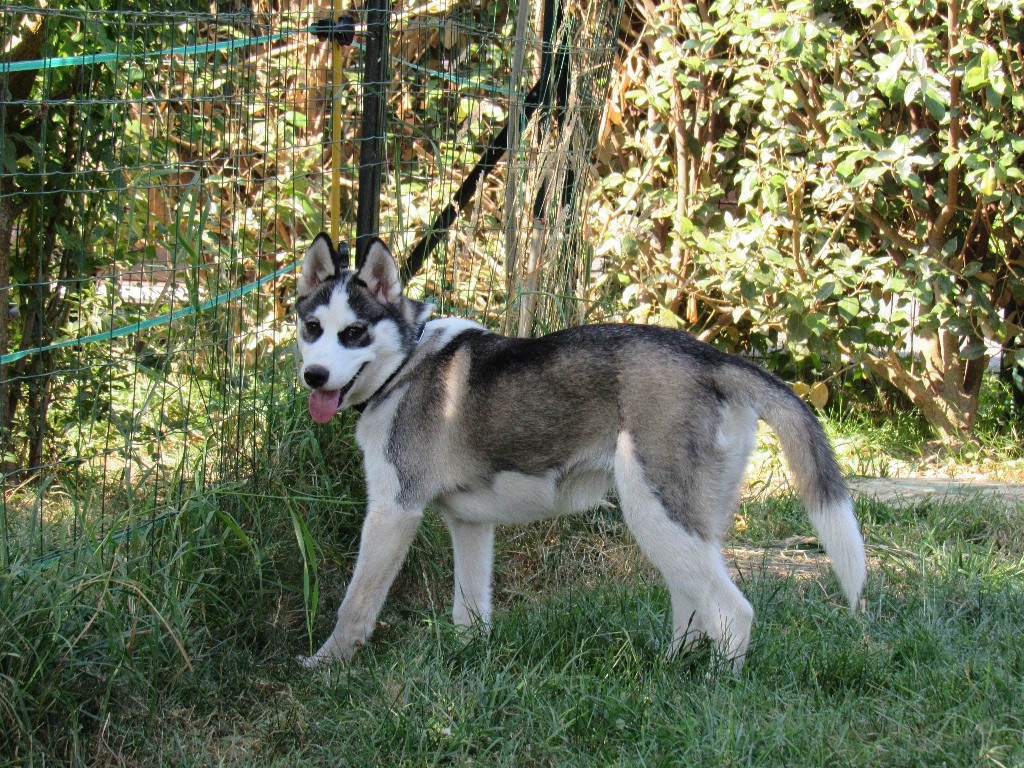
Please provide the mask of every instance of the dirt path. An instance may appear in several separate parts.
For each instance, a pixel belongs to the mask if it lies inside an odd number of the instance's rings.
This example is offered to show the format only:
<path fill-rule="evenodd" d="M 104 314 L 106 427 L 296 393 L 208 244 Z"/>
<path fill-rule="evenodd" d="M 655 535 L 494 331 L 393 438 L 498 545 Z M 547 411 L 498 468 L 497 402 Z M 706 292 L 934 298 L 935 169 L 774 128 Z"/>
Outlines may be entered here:
<path fill-rule="evenodd" d="M 865 496 L 889 504 L 913 504 L 930 499 L 941 501 L 953 496 L 1002 498 L 1010 505 L 1024 506 L 1024 483 L 1008 483 L 979 478 L 910 477 L 906 478 L 855 478 L 848 481 L 854 496 Z M 733 577 L 750 577 L 764 570 L 780 574 L 789 574 L 796 578 L 814 577 L 820 569 L 829 568 L 829 561 L 814 537 L 794 537 L 775 547 L 752 548 L 744 547 L 726 547 L 725 555 Z"/>
<path fill-rule="evenodd" d="M 904 504 L 914 503 L 934 497 L 938 501 L 951 496 L 980 496 L 1005 498 L 1008 503 L 1015 504 L 1024 503 L 1024 484 L 1000 482 L 981 478 L 909 477 L 907 478 L 854 478 L 849 484 L 853 493 L 874 498 L 887 503 Z"/>
<path fill-rule="evenodd" d="M 788 575 L 799 579 L 816 577 L 819 572 L 830 568 L 830 563 L 826 555 L 817 545 L 817 540 L 807 536 L 803 546 L 784 542 L 782 547 L 749 548 L 745 547 L 726 547 L 724 551 L 727 566 L 734 579 L 752 578 L 766 571 L 778 575 Z"/>

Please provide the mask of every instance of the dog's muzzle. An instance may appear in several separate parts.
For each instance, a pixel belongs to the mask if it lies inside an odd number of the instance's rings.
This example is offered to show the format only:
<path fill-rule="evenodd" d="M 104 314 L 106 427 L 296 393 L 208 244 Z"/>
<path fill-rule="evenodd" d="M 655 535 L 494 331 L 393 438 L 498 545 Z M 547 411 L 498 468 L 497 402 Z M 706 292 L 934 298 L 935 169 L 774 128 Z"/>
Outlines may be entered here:
<path fill-rule="evenodd" d="M 310 393 L 309 406 L 310 414 L 314 421 L 321 424 L 328 423 L 339 409 L 345 396 L 350 390 L 368 363 L 364 363 L 348 383 L 339 390 L 326 390 L 318 388 L 327 382 L 330 376 L 329 371 L 322 366 L 311 366 L 303 372 L 303 380 L 314 390 Z"/>

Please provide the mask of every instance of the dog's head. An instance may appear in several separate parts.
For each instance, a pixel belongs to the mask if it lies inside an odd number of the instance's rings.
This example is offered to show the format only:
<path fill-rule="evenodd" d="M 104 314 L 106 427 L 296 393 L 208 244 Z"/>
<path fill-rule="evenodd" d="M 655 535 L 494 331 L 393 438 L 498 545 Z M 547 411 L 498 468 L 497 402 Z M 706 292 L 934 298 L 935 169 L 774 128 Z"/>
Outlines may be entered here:
<path fill-rule="evenodd" d="M 398 268 L 387 246 L 379 239 L 372 240 L 363 263 L 358 269 L 349 269 L 349 248 L 342 242 L 336 250 L 329 236 L 321 232 L 307 250 L 297 284 L 297 339 L 301 360 L 299 373 L 301 381 L 312 390 L 309 405 L 311 415 L 318 423 L 326 423 L 341 408 L 365 402 L 381 387 L 412 351 L 431 310 L 431 306 L 403 297 Z"/>

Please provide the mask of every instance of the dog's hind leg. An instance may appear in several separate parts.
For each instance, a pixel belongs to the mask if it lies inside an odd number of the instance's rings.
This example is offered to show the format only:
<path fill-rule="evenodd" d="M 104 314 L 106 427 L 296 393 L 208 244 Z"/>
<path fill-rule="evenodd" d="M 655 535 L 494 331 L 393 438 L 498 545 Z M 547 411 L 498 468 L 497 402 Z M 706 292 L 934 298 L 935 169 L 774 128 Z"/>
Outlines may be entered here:
<path fill-rule="evenodd" d="M 331 661 L 348 659 L 359 645 L 364 644 L 369 637 L 391 586 L 401 567 L 422 520 L 422 511 L 407 510 L 394 506 L 377 506 L 370 509 L 363 524 L 358 558 L 344 598 L 338 610 L 338 620 L 332 634 L 314 655 L 303 660 L 303 665 L 312 668 Z"/>
<path fill-rule="evenodd" d="M 486 626 L 490 624 L 493 557 L 494 525 L 487 523 L 476 523 L 458 519 L 449 511 L 442 509 L 442 516 L 451 536 L 453 548 L 454 572 L 453 622 L 463 627 L 478 623 Z"/>
<path fill-rule="evenodd" d="M 709 539 L 688 530 L 671 518 L 645 478 L 643 468 L 636 456 L 630 435 L 624 432 L 619 435 L 615 458 L 615 477 L 625 521 L 645 554 L 663 575 L 671 596 L 673 615 L 673 635 L 668 656 L 706 637 L 716 644 L 724 656 L 738 670 L 742 665 L 748 644 L 753 618 L 752 607 L 729 578 L 717 539 Z"/>

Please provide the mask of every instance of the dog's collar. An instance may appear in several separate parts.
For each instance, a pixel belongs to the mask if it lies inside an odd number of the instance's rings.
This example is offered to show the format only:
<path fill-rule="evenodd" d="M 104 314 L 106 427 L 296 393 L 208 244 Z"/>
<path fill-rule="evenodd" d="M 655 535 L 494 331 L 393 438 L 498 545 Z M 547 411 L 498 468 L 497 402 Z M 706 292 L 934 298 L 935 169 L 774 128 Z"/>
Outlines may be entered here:
<path fill-rule="evenodd" d="M 399 365 L 371 395 L 364 401 L 351 407 L 358 413 L 362 414 L 368 405 L 382 394 L 395 379 L 414 355 L 419 344 L 422 339 L 425 330 L 426 320 L 420 325 L 411 349 L 403 359 Z"/>

